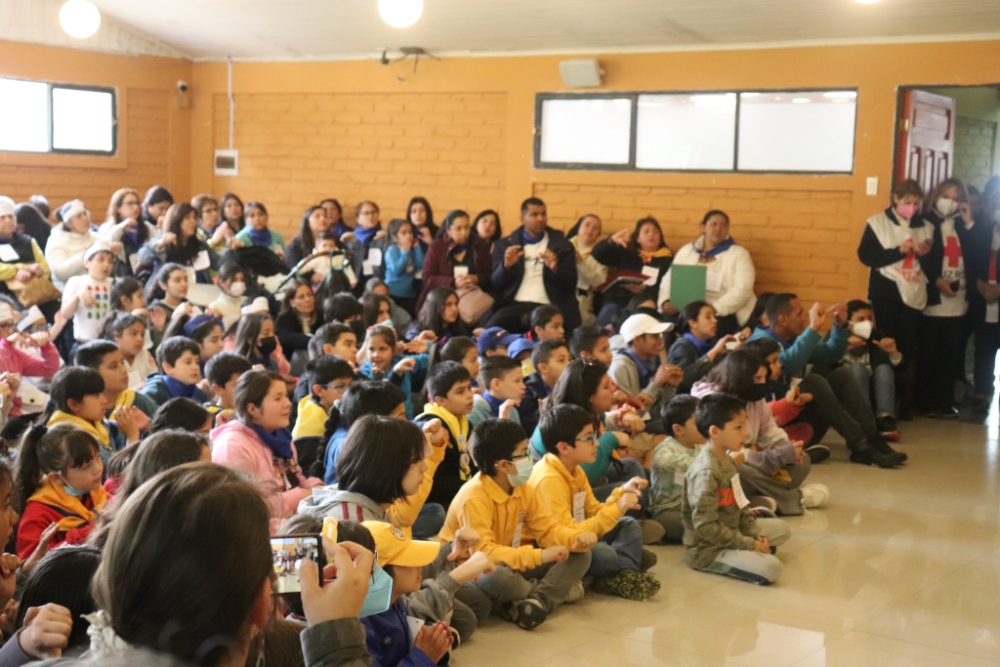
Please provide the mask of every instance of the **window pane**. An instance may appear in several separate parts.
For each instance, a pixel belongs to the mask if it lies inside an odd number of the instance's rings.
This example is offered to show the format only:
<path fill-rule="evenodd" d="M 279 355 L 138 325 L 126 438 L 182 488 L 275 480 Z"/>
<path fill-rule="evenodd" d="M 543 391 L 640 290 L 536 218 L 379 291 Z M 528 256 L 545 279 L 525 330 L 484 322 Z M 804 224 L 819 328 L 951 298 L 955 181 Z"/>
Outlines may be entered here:
<path fill-rule="evenodd" d="M 695 169 L 732 170 L 734 157 L 736 117 L 736 93 L 722 93 L 720 94 L 640 95 L 638 99 L 636 161 L 637 168 L 662 169 Z"/>
<path fill-rule="evenodd" d="M 113 142 L 114 125 L 113 96 L 110 92 L 92 91 L 53 87 L 53 150 L 79 150 L 112 152 L 114 147 Z"/>
<path fill-rule="evenodd" d="M 543 100 L 540 161 L 555 163 L 616 164 L 624 165 L 629 163 L 631 112 L 631 99 L 590 98 Z"/>
<path fill-rule="evenodd" d="M 837 172 L 852 172 L 853 166 L 856 102 L 856 91 L 828 91 L 801 93 L 740 93 L 740 104 L 738 169 L 746 170 Z"/>
<path fill-rule="evenodd" d="M 43 152 L 49 151 L 48 130 L 48 87 L 45 83 L 4 79 L 0 79 L 0 150 Z"/>

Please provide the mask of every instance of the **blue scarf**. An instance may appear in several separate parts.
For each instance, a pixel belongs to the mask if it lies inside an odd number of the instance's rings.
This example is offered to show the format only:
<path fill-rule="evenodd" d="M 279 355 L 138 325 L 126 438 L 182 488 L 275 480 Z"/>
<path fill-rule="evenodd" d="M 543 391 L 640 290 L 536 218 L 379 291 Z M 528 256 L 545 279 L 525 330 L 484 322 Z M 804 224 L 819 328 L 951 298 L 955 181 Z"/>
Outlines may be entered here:
<path fill-rule="evenodd" d="M 197 385 L 183 383 L 168 375 L 164 374 L 163 379 L 171 396 L 175 398 L 183 397 L 191 399 L 197 389 Z"/>
<path fill-rule="evenodd" d="M 129 232 L 126 228 L 123 234 L 123 238 L 130 246 L 135 247 L 139 246 L 140 242 L 138 236 L 138 230 Z M 139 224 L 144 224 L 140 222 Z"/>
<path fill-rule="evenodd" d="M 655 375 L 656 370 L 656 366 L 649 364 L 642 359 L 630 349 L 626 349 L 623 353 L 635 362 L 639 377 L 640 388 L 645 388 L 652 380 Z"/>
<path fill-rule="evenodd" d="M 488 393 L 484 392 L 482 396 L 490 406 L 492 415 L 495 419 L 499 417 L 499 411 L 501 406 L 505 401 L 497 398 Z"/>
<path fill-rule="evenodd" d="M 784 338 L 775 332 L 769 327 L 766 327 L 762 329 L 773 337 L 782 347 L 784 351 L 790 348 L 792 344 L 792 342 Z"/>
<path fill-rule="evenodd" d="M 540 242 L 544 239 L 545 235 L 544 233 L 537 237 L 530 235 L 527 230 L 522 227 L 521 232 L 522 245 L 529 245 L 536 244 Z"/>
<path fill-rule="evenodd" d="M 247 226 L 248 235 L 254 246 L 270 248 L 272 241 L 272 237 L 268 228 L 257 230 Z"/>
<path fill-rule="evenodd" d="M 355 239 L 363 245 L 368 246 L 378 232 L 382 230 L 381 223 L 375 227 L 366 229 L 359 226 L 354 231 Z"/>
<path fill-rule="evenodd" d="M 731 248 L 735 243 L 731 236 L 724 241 L 710 250 L 706 250 L 699 248 L 696 244 L 692 244 L 696 252 L 700 255 L 707 257 L 713 257 Z"/>
<path fill-rule="evenodd" d="M 709 343 L 700 339 L 692 333 L 685 333 L 684 338 L 693 344 L 700 356 L 704 356 L 712 349 Z"/>
<path fill-rule="evenodd" d="M 294 456 L 292 450 L 292 436 L 290 432 L 287 428 L 282 428 L 270 433 L 259 425 L 253 424 L 247 424 L 243 423 L 250 427 L 257 435 L 264 444 L 279 458 L 287 460 L 293 460 Z"/>
<path fill-rule="evenodd" d="M 453 246 L 449 252 L 453 255 L 457 255 L 467 251 L 469 246 L 467 242 L 463 244 L 457 244 Z"/>

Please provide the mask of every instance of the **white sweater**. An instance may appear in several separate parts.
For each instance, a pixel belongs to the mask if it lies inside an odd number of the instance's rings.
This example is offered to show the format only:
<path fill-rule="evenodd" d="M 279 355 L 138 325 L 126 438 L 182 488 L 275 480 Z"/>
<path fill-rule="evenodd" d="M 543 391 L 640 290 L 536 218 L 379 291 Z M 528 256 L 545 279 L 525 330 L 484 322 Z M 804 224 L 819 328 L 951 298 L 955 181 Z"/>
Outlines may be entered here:
<path fill-rule="evenodd" d="M 85 249 L 100 239 L 97 233 L 91 230 L 84 234 L 78 234 L 65 230 L 63 225 L 58 225 L 53 228 L 46 246 L 45 258 L 50 267 L 53 284 L 61 291 L 65 289 L 66 281 L 73 276 L 86 274 L 83 256 Z"/>
<path fill-rule="evenodd" d="M 719 317 L 735 314 L 741 327 L 746 324 L 756 304 L 756 297 L 754 292 L 755 270 L 749 251 L 739 245 L 734 245 L 715 256 L 715 261 L 706 264 L 707 272 L 721 274 L 721 290 L 706 289 L 706 301 L 714 306 Z M 696 247 L 704 243 L 703 237 L 694 243 L 683 246 L 675 256 L 670 269 L 665 275 L 661 283 L 658 303 L 662 304 L 670 299 L 670 288 L 673 265 L 697 265 L 699 257 Z"/>

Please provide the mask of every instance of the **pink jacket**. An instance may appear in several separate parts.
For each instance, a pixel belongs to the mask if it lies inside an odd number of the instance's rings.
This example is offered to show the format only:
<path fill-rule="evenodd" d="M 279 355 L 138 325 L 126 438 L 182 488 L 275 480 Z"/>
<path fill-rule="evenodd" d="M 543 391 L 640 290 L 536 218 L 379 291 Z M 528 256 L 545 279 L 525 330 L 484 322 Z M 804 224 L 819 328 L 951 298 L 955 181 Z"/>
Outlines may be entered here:
<path fill-rule="evenodd" d="M 299 483 L 299 487 L 291 487 L 279 461 L 275 459 L 270 449 L 262 442 L 254 431 L 236 419 L 211 431 L 213 462 L 244 472 L 258 488 L 272 512 L 272 533 L 282 521 L 294 514 L 300 501 L 309 495 L 307 490 L 324 485 L 318 478 L 307 478 L 300 472 L 296 473 Z M 293 443 L 292 450 L 297 462 L 297 454 Z"/>
<path fill-rule="evenodd" d="M 57 349 L 51 342 L 41 348 L 42 358 L 40 359 L 19 349 L 5 338 L 0 340 L 0 370 L 7 372 L 12 372 L 31 377 L 51 377 L 60 369 L 60 358 Z M 22 403 L 20 398 L 15 396 L 10 414 L 11 417 L 21 416 Z"/>

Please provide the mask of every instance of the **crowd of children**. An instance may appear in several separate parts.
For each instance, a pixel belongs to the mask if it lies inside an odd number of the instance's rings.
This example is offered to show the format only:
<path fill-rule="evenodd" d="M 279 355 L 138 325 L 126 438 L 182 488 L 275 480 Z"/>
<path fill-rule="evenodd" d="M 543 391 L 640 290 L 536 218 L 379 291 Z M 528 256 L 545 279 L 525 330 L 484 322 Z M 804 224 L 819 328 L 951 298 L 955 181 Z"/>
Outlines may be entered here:
<path fill-rule="evenodd" d="M 581 294 L 601 315 L 588 326 L 554 303 L 535 303 L 564 270 L 547 237 L 522 229 L 500 246 L 499 215 L 451 211 L 438 229 L 429 202 L 419 197 L 383 232 L 377 204 L 362 201 L 349 222 L 332 198 L 306 210 L 299 233 L 287 246 L 261 203 L 204 195 L 176 204 L 164 188 L 115 193 L 106 225 L 94 229 L 79 199 L 60 207 L 50 266 L 62 303 L 47 312 L 0 293 L 0 409 L 6 448 L 0 467 L 0 532 L 12 553 L 0 558 L 2 665 L 91 651 L 97 658 L 150 649 L 209 666 L 292 651 L 291 664 L 414 666 L 441 664 L 493 614 L 529 631 L 589 592 L 645 601 L 658 593 L 653 544 L 680 545 L 690 567 L 763 585 L 779 580 L 783 564 L 775 552 L 791 535 L 784 519 L 827 505 L 832 491 L 808 480 L 811 468 L 832 456 L 822 439 L 830 428 L 844 437 L 851 461 L 892 469 L 907 460 L 886 442 L 900 440 L 897 423 L 914 411 L 954 415 L 951 381 L 965 378 L 963 346 L 974 332 L 979 363 L 1000 346 L 995 268 L 1000 231 L 971 211 L 963 184 L 950 178 L 927 196 L 910 180 L 895 188 L 892 207 L 867 222 L 858 256 L 872 269 L 868 299 L 806 310 L 794 294 L 761 294 L 749 319 L 719 313 L 713 303 L 658 304 L 656 290 L 673 257 L 654 218 L 600 242 L 600 219 L 584 215 L 571 242 L 579 262 L 614 261 L 629 269 L 633 251 L 655 269 L 647 286 Z M 319 538 L 329 563 L 323 573 L 307 558 L 296 564 L 301 593 L 282 592 L 272 617 L 270 536 L 294 534 Z M 976 372 L 976 408 L 992 394 L 992 362 Z M 274 260 L 293 273 L 274 293 L 261 266 Z M 525 310 L 522 331 L 487 325 L 502 310 L 506 321 Z M 8 202 L 0 197 L 0 244 L 19 242 L 7 230 Z M 505 302 L 478 286 L 491 276 L 515 297 Z M 423 270 L 450 266 L 455 275 L 423 282 Z M 525 272 L 524 285 L 513 292 L 504 270 Z M 521 245 L 536 245 L 534 264 L 524 269 Z M 18 280 L 36 276 L 34 265 L 17 265 Z M 481 265 L 494 243 L 498 248 L 493 271 Z"/>

